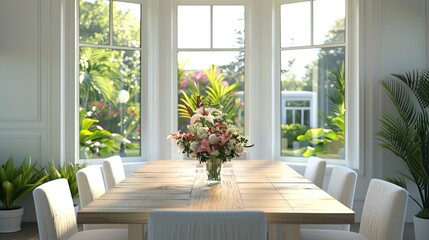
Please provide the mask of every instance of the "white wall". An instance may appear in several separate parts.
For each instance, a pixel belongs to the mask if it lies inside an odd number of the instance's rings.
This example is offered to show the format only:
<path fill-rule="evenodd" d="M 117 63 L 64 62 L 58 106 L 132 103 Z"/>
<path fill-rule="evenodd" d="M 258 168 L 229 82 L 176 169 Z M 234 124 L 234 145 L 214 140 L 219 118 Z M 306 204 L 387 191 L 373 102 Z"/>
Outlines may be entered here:
<path fill-rule="evenodd" d="M 63 116 L 64 94 L 68 92 L 64 83 L 68 75 L 60 72 L 65 61 L 61 52 L 71 51 L 66 38 L 61 46 L 62 7 L 71 0 L 0 0 L 0 163 L 4 162 L 11 153 L 19 163 L 27 155 L 43 164 L 53 159 L 57 163 L 68 161 L 66 151 L 67 141 L 74 141 L 64 138 L 64 133 L 69 127 Z M 401 162 L 379 147 L 379 142 L 375 139 L 380 113 L 393 108 L 380 87 L 380 80 L 390 74 L 423 67 L 428 63 L 429 51 L 426 47 L 429 23 L 426 17 L 429 11 L 425 0 L 362 0 L 362 15 L 360 40 L 362 48 L 360 53 L 363 69 L 360 79 L 363 83 L 363 95 L 364 103 L 360 112 L 364 117 L 363 129 L 364 133 L 364 165 L 363 174 L 359 177 L 356 195 L 355 208 L 358 213 L 362 206 L 369 180 L 374 177 L 381 178 L 394 175 L 403 168 Z M 24 221 L 35 221 L 34 210 L 31 195 L 20 201 L 25 207 Z M 407 220 L 417 211 L 414 205 L 410 204 Z M 155 86 L 160 92 L 165 85 Z M 263 157 L 270 153 L 254 154 Z M 161 7 L 165 4 L 161 1 L 157 7 Z"/>
<path fill-rule="evenodd" d="M 60 70 L 58 64 L 60 60 L 59 48 L 60 44 L 58 32 L 60 24 L 59 17 L 59 1 L 41 0 L 0 0 L 0 159 L 1 163 L 5 162 L 12 153 L 15 159 L 19 164 L 27 156 L 43 165 L 52 159 L 59 163 L 61 149 L 60 132 Z M 24 220 L 35 220 L 32 198 L 28 196 L 19 202 L 25 206 Z"/>

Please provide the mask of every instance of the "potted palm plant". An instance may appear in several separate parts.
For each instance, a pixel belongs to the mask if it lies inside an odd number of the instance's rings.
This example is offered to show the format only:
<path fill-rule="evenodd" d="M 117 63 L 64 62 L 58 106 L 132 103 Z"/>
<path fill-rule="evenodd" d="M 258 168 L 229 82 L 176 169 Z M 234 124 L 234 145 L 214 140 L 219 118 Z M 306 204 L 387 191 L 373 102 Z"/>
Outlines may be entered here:
<path fill-rule="evenodd" d="M 0 200 L 2 203 L 2 208 L 0 208 L 0 233 L 6 233 L 19 231 L 21 228 L 21 221 L 24 210 L 23 207 L 17 206 L 15 205 L 16 201 L 30 192 L 44 181 L 47 176 L 43 174 L 43 169 L 37 169 L 36 164 L 31 164 L 31 158 L 26 158 L 22 163 L 22 164 L 16 167 L 12 156 L 10 156 L 6 163 L 0 165 Z"/>
<path fill-rule="evenodd" d="M 382 81 L 382 85 L 396 109 L 397 114 L 384 113 L 381 117 L 380 122 L 380 128 L 377 134 L 381 142 L 381 146 L 388 150 L 400 158 L 403 162 L 407 171 L 394 178 L 389 178 L 388 180 L 407 189 L 406 182 L 412 182 L 417 188 L 419 196 L 413 196 L 410 194 L 411 199 L 420 207 L 420 211 L 414 216 L 414 223 L 416 239 L 426 239 L 429 234 L 429 127 L 429 68 L 422 71 L 416 70 L 402 74 L 393 74 L 387 79 Z M 420 233 L 424 229 L 427 233 Z"/>

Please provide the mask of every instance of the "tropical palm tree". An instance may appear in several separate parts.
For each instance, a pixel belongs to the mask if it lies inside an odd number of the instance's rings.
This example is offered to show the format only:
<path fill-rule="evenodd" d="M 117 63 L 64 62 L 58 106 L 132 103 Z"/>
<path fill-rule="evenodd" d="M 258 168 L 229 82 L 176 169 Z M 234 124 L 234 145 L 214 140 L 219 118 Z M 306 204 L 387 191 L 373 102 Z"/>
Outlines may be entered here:
<path fill-rule="evenodd" d="M 417 197 L 410 196 L 422 210 L 415 216 L 429 219 L 429 107 L 429 69 L 425 69 L 420 72 L 416 70 L 402 74 L 393 74 L 381 83 L 395 107 L 397 114 L 384 113 L 381 117 L 380 122 L 380 129 L 378 132 L 378 136 L 381 141 L 381 146 L 385 148 L 401 159 L 407 168 L 407 173 L 401 173 L 399 177 L 393 178 L 389 178 L 388 180 L 406 188 L 406 180 L 410 181 L 415 184 L 418 190 L 420 202 Z"/>

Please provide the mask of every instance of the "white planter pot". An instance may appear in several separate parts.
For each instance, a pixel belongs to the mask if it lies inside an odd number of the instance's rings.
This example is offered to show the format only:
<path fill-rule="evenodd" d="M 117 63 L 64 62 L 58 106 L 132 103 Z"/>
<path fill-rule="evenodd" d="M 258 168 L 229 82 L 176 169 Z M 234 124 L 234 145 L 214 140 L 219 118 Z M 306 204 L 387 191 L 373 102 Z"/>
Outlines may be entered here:
<path fill-rule="evenodd" d="M 19 208 L 10 210 L 4 210 L 0 209 L 0 233 L 7 233 L 16 232 L 21 230 L 21 221 L 24 211 L 23 207 Z"/>
<path fill-rule="evenodd" d="M 429 219 L 417 218 L 419 217 L 414 216 L 414 224 L 415 240 L 424 240 L 428 239 L 429 233 Z"/>

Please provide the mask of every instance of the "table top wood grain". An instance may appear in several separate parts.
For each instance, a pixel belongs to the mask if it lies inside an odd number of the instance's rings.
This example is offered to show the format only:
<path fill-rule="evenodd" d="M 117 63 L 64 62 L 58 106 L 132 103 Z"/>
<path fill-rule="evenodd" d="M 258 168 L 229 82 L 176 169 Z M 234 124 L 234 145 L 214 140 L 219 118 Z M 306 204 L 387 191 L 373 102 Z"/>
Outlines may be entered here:
<path fill-rule="evenodd" d="M 265 212 L 268 224 L 345 224 L 354 222 L 354 212 L 309 181 L 281 161 L 261 160 L 241 160 L 233 161 L 232 166 L 226 166 L 222 167 L 221 183 L 213 186 L 207 186 L 205 169 L 196 162 L 191 160 L 156 160 L 148 163 L 130 175 L 126 179 L 78 212 L 78 223 L 103 223 L 146 224 L 149 212 L 155 209 L 200 210 L 261 210 Z"/>

